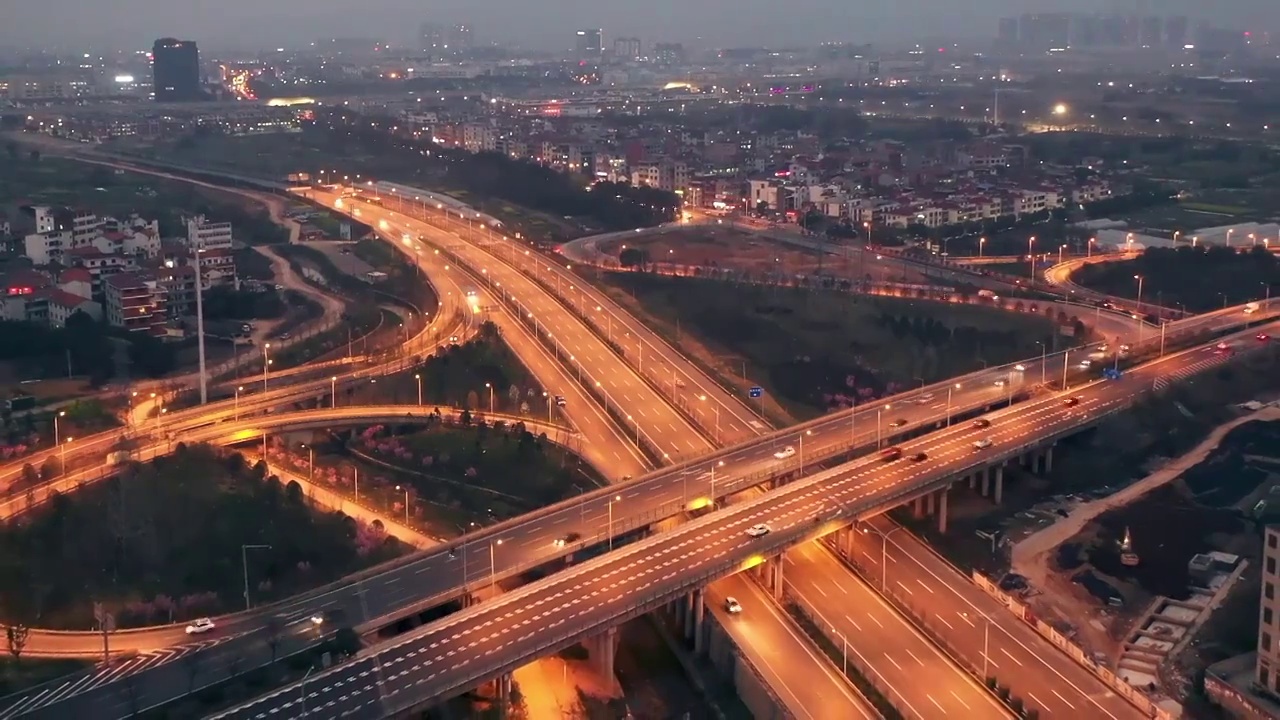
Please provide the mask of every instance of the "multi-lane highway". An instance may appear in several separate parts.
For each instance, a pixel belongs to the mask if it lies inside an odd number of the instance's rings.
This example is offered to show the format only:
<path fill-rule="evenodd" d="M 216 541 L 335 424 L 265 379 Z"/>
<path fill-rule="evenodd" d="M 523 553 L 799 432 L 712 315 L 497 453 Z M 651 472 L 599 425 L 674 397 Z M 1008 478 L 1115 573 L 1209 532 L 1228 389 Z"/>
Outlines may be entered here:
<path fill-rule="evenodd" d="M 882 463 L 877 457 L 859 460 L 787 485 L 761 498 L 734 505 L 455 614 L 369 650 L 357 660 L 310 678 L 304 693 L 298 686 L 288 687 L 220 717 L 272 718 L 295 707 L 301 692 L 309 706 L 347 717 L 377 717 L 402 711 L 466 687 L 665 602 L 714 577 L 761 562 L 764 557 L 860 516 L 874 514 L 946 479 L 1031 448 L 1125 408 L 1159 377 L 1199 361 L 1205 350 L 1197 348 L 1138 367 L 1116 380 L 1094 382 L 1071 391 L 1079 404 L 1067 407 L 1061 395 L 1034 400 L 990 414 L 991 427 L 977 428 L 966 422 L 903 444 L 906 453 L 927 452 L 925 461 Z M 773 531 L 762 538 L 749 537 L 745 529 L 758 523 L 768 523 Z M 1116 717 L 1138 717 L 1136 708 L 1112 710 Z M 975 450 L 977 440 L 991 440 L 990 448 Z M 1240 333 L 1233 341 L 1248 342 L 1250 333 Z"/>
<path fill-rule="evenodd" d="M 860 579 L 851 574 L 822 545 L 807 543 L 786 552 L 784 574 L 788 594 L 797 600 L 844 653 L 854 656 L 854 662 L 895 704 L 902 705 L 915 717 L 942 715 L 970 718 L 990 718 L 1011 717 L 1010 713 L 998 704 L 990 692 L 960 668 Z"/>
<path fill-rule="evenodd" d="M 876 531 L 853 534 L 855 559 L 877 583 L 883 571 L 882 560 L 888 567 L 887 582 L 893 586 L 891 592 L 905 598 L 915 611 L 926 614 L 929 625 L 946 636 L 950 644 L 966 655 L 966 660 L 995 678 L 1040 711 L 1040 717 L 1067 720 L 1083 717 L 1100 718 L 1132 718 L 1133 708 L 1127 701 L 1102 687 L 1090 673 L 1063 653 L 1045 648 L 1045 641 L 1030 627 L 949 565 L 913 535 L 905 531 L 893 532 L 897 526 L 884 517 L 869 520 Z"/>

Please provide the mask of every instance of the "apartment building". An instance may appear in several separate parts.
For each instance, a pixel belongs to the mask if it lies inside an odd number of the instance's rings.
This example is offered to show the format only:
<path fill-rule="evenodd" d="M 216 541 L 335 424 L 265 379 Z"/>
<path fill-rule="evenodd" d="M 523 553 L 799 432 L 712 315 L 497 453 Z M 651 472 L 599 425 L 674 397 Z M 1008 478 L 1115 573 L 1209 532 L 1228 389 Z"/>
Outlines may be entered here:
<path fill-rule="evenodd" d="M 682 192 L 689 187 L 690 173 L 687 164 L 678 160 L 662 159 L 655 162 L 649 162 L 638 164 L 632 171 L 631 183 L 637 186 L 641 185 L 672 192 Z"/>
<path fill-rule="evenodd" d="M 166 335 L 167 313 L 164 290 L 157 278 L 140 273 L 121 273 L 108 277 L 104 283 L 104 296 L 105 318 L 109 324 L 135 332 L 143 332 L 158 338 Z"/>
<path fill-rule="evenodd" d="M 230 250 L 233 244 L 232 225 L 228 222 L 211 223 L 206 221 L 205 216 L 196 216 L 186 220 L 187 234 L 186 243 L 188 248 L 207 251 L 214 250 Z"/>

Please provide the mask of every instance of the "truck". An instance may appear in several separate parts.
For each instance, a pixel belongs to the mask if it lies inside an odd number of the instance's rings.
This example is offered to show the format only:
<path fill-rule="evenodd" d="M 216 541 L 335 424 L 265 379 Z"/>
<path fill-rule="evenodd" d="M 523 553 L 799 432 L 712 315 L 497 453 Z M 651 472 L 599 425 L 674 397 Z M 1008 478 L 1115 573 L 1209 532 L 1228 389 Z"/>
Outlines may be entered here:
<path fill-rule="evenodd" d="M 1244 314 L 1252 314 L 1258 311 L 1261 305 L 1257 302 L 1248 302 L 1244 307 Z"/>

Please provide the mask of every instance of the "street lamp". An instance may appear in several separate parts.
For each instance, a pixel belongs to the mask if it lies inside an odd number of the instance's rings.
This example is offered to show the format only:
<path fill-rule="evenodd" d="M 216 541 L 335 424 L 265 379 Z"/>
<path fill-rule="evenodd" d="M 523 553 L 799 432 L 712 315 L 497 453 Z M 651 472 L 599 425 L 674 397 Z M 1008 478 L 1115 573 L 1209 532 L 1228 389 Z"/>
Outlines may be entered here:
<path fill-rule="evenodd" d="M 242 552 L 242 562 L 244 585 L 243 591 L 246 610 L 251 609 L 251 604 L 247 566 L 247 550 L 252 549 L 271 549 L 272 545 L 258 544 L 242 544 L 241 548 Z"/>
<path fill-rule="evenodd" d="M 1047 348 L 1045 341 L 1036 341 L 1036 343 L 1042 347 L 1041 368 L 1042 374 L 1041 385 L 1045 385 L 1046 381 Z"/>
<path fill-rule="evenodd" d="M 331 407 L 336 407 L 336 376 L 331 376 Z"/>
<path fill-rule="evenodd" d="M 877 449 L 880 448 L 882 436 L 882 412 L 890 409 L 891 405 L 887 404 L 882 407 L 878 408 L 876 412 L 877 416 L 877 428 L 876 433 L 877 445 Z"/>
<path fill-rule="evenodd" d="M 951 416 L 952 391 L 961 389 L 961 384 L 957 383 L 952 386 L 949 386 L 947 390 L 947 394 L 945 418 L 945 426 L 949 428 Z"/>
<path fill-rule="evenodd" d="M 882 539 L 882 557 L 880 566 L 881 572 L 881 592 L 884 593 L 887 585 L 887 544 L 891 535 L 900 530 L 905 529 L 905 526 L 896 526 L 885 533 L 869 523 L 864 523 L 861 527 L 862 533 L 867 534 L 872 531 Z"/>
<path fill-rule="evenodd" d="M 804 439 L 806 435 L 812 436 L 812 430 L 806 430 L 799 435 L 799 453 L 800 467 L 799 467 L 801 475 L 803 475 L 805 462 L 804 461 L 805 457 L 804 450 Z"/>
<path fill-rule="evenodd" d="M 1028 238 L 1028 255 L 1030 271 L 1030 276 L 1034 281 L 1035 275 L 1035 258 L 1033 252 L 1033 247 L 1036 239 L 1034 235 Z"/>
<path fill-rule="evenodd" d="M 421 376 L 419 373 L 415 373 L 414 377 L 416 381 L 417 387 L 417 396 L 418 404 L 420 407 L 423 403 L 422 396 L 422 387 Z"/>
<path fill-rule="evenodd" d="M 263 370 L 264 393 L 267 389 L 268 375 L 270 361 L 268 352 L 271 346 L 270 343 L 265 343 L 263 347 L 263 357 L 264 361 Z"/>
<path fill-rule="evenodd" d="M 59 418 L 65 416 L 65 411 L 60 411 L 54 415 L 53 422 L 55 437 L 55 447 L 60 446 L 59 433 Z"/>
<path fill-rule="evenodd" d="M 243 386 L 237 386 L 235 390 L 235 420 L 239 421 L 238 420 L 238 411 L 239 395 L 243 390 Z"/>
<path fill-rule="evenodd" d="M 979 252 L 978 254 L 979 258 L 983 258 L 984 248 L 985 244 L 987 240 L 985 237 L 979 237 Z"/>
<path fill-rule="evenodd" d="M 490 543 L 491 576 L 491 581 L 490 588 L 492 593 L 496 585 L 496 571 L 495 548 L 503 543 L 503 539 L 498 539 Z"/>
<path fill-rule="evenodd" d="M 1058 251 L 1058 264 L 1062 264 L 1063 260 L 1063 254 L 1067 244 L 1061 244 Z"/>
<path fill-rule="evenodd" d="M 494 389 L 492 383 L 486 381 L 485 386 L 489 391 L 489 409 L 490 415 L 494 415 Z M 421 399 L 419 402 L 421 403 Z"/>
<path fill-rule="evenodd" d="M 61 463 L 61 473 L 66 474 L 66 460 L 65 455 L 67 446 L 73 442 L 74 438 L 69 436 L 60 446 L 61 454 L 60 465 Z"/>
<path fill-rule="evenodd" d="M 410 507 L 409 490 L 407 486 L 403 487 L 399 485 L 395 485 L 395 491 L 402 491 L 404 494 L 405 516 L 405 524 L 408 525 L 410 521 Z"/>
<path fill-rule="evenodd" d="M 1095 236 L 1088 239 L 1087 248 L 1087 259 L 1091 257 L 1093 247 L 1097 240 Z"/>
<path fill-rule="evenodd" d="M 314 481 L 314 447 L 304 443 L 300 447 L 306 448 L 309 453 L 309 481 Z"/>
<path fill-rule="evenodd" d="M 1136 294 L 1137 310 L 1140 317 L 1142 313 L 1142 294 L 1144 278 L 1140 275 L 1135 274 L 1133 277 L 1137 282 L 1137 296 Z M 1140 318 L 1138 322 L 1141 322 Z"/>
<path fill-rule="evenodd" d="M 608 501 L 608 547 L 611 552 L 613 548 L 613 510 L 612 510 L 614 502 L 620 502 L 622 499 L 620 495 L 616 495 Z"/>

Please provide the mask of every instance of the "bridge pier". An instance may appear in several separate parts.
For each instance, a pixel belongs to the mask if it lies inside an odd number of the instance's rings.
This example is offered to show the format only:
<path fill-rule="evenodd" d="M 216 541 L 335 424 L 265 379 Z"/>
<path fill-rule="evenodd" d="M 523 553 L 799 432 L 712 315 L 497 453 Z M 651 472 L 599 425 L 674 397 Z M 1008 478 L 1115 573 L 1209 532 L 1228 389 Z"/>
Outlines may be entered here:
<path fill-rule="evenodd" d="M 614 664 L 618 642 L 617 630 L 615 626 L 605 631 L 584 641 L 592 667 L 602 678 L 614 678 Z"/>
<path fill-rule="evenodd" d="M 766 561 L 762 566 L 764 569 L 764 586 L 775 600 L 781 600 L 784 582 L 784 566 L 785 564 L 784 555 L 778 555 Z"/>
<path fill-rule="evenodd" d="M 1043 473 L 1047 474 L 1052 471 L 1053 455 L 1053 445 L 1051 445 L 1044 451 L 1043 462 Z"/>
<path fill-rule="evenodd" d="M 949 485 L 938 492 L 937 520 L 939 533 L 945 534 L 947 530 L 948 510 L 948 501 Z"/>
<path fill-rule="evenodd" d="M 924 496 L 925 512 L 926 516 L 933 516 L 936 512 L 935 494 L 931 492 Z"/>
<path fill-rule="evenodd" d="M 693 645 L 695 654 L 701 655 L 705 648 L 705 639 L 706 634 L 704 626 L 706 603 L 704 590 L 700 588 L 693 593 L 694 603 L 692 608 L 694 617 L 693 628 Z"/>
<path fill-rule="evenodd" d="M 497 705 L 499 717 L 504 719 L 510 716 L 511 712 L 511 699 L 513 687 L 513 675 L 510 673 L 506 673 L 497 678 L 495 685 Z"/>
<path fill-rule="evenodd" d="M 701 602 L 701 591 L 696 591 L 686 594 L 682 601 L 682 613 L 683 617 L 682 626 L 683 637 L 687 640 L 692 638 L 696 630 L 696 622 L 697 608 Z"/>
<path fill-rule="evenodd" d="M 995 504 L 1000 504 L 1002 500 L 1003 482 L 1003 464 L 994 467 L 994 485 L 992 491 L 992 499 Z"/>
<path fill-rule="evenodd" d="M 917 497 L 912 502 L 912 514 L 915 519 L 920 519 L 925 517 L 924 498 L 922 497 Z"/>

